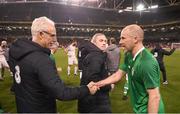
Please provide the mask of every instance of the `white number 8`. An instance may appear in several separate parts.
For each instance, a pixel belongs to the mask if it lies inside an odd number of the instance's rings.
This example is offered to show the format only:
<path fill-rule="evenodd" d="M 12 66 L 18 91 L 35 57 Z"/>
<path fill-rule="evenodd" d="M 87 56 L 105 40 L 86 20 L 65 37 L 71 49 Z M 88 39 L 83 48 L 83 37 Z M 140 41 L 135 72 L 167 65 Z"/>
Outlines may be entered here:
<path fill-rule="evenodd" d="M 15 67 L 15 80 L 17 84 L 20 84 L 21 82 L 20 69 L 20 68 L 17 64 Z"/>
<path fill-rule="evenodd" d="M 158 58 L 158 53 L 156 51 L 154 54 L 155 59 L 157 56 Z"/>

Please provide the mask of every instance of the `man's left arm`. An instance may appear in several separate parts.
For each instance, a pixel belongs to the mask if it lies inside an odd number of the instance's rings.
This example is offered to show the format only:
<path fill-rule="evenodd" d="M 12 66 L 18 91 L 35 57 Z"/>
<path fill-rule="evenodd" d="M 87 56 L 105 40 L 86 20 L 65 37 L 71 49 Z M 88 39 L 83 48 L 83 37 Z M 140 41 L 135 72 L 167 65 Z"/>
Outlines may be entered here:
<path fill-rule="evenodd" d="M 162 51 L 164 54 L 169 56 L 169 55 L 173 54 L 176 49 L 174 48 L 169 51 L 165 51 L 167 50 L 162 49 Z"/>
<path fill-rule="evenodd" d="M 156 88 L 150 89 L 147 90 L 149 96 L 148 105 L 148 113 L 158 113 L 159 106 L 160 98 L 159 88 L 157 86 Z"/>
<path fill-rule="evenodd" d="M 160 93 L 159 89 L 160 83 L 160 73 L 158 63 L 154 60 L 156 59 L 150 58 L 149 57 L 148 61 L 143 62 L 142 65 L 142 69 L 143 67 L 142 71 L 143 75 L 142 73 L 142 79 L 144 83 L 145 88 L 146 88 L 148 96 L 149 96 L 148 99 L 148 104 L 147 109 L 148 107 L 148 113 L 158 113 L 159 109 L 160 97 Z"/>

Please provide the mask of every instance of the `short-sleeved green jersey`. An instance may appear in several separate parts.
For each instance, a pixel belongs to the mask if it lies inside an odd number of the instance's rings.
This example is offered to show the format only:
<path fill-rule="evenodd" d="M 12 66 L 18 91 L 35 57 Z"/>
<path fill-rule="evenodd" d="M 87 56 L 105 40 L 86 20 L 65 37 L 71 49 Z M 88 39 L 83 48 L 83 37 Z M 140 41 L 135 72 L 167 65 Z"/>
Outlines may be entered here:
<path fill-rule="evenodd" d="M 147 89 L 159 87 L 160 83 L 160 73 L 159 66 L 156 60 L 150 52 L 146 49 L 142 48 L 139 52 L 135 58 L 133 58 L 131 53 L 127 52 L 125 55 L 124 64 L 120 66 L 120 69 L 128 73 L 129 89 L 132 106 L 135 113 L 147 113 L 148 105 L 148 96 Z M 159 113 L 163 113 L 164 111 L 164 105 L 161 98 L 159 108 Z"/>

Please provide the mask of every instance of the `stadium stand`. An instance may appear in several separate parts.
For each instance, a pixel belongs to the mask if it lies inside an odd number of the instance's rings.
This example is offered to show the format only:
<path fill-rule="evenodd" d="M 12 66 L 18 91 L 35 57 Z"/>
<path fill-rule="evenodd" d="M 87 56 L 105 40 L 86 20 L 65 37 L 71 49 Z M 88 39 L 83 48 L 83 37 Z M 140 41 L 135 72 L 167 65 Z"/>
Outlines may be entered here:
<path fill-rule="evenodd" d="M 177 36 L 178 36 L 180 27 L 180 15 L 177 15 L 180 10 L 179 3 L 167 6 L 163 6 L 165 3 L 161 1 L 161 7 L 157 9 L 151 9 L 146 12 L 128 12 L 128 11 L 120 13 L 115 9 L 111 9 L 97 8 L 73 5 L 67 5 L 71 2 L 67 2 L 63 5 L 61 0 L 3 0 L 0 4 L 0 26 L 1 38 L 12 38 L 10 37 L 19 38 L 29 38 L 30 34 L 30 24 L 34 18 L 41 16 L 46 16 L 55 21 L 56 22 L 57 32 L 58 38 L 65 39 L 75 37 L 80 38 L 89 38 L 94 34 L 98 32 L 103 32 L 106 36 L 111 37 L 119 38 L 119 34 L 121 30 L 124 26 L 129 24 L 136 23 L 142 25 L 144 29 L 145 33 L 145 40 L 150 42 L 159 41 L 164 40 L 162 41 L 173 42 L 171 41 L 179 42 L 180 40 Z M 112 3 L 107 1 L 106 6 L 112 7 Z M 124 3 L 123 7 L 127 6 L 130 3 Z"/>

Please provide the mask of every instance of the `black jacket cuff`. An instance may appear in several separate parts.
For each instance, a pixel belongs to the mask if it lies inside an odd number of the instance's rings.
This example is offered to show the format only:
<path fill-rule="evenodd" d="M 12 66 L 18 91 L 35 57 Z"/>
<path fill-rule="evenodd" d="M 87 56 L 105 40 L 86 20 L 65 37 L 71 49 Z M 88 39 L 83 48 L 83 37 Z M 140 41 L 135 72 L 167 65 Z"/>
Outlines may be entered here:
<path fill-rule="evenodd" d="M 80 87 L 80 94 L 79 99 L 80 99 L 90 94 L 89 88 L 85 85 L 84 85 Z"/>

